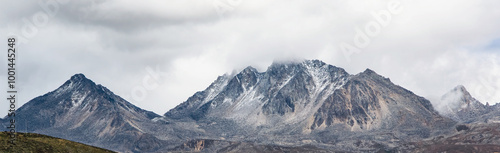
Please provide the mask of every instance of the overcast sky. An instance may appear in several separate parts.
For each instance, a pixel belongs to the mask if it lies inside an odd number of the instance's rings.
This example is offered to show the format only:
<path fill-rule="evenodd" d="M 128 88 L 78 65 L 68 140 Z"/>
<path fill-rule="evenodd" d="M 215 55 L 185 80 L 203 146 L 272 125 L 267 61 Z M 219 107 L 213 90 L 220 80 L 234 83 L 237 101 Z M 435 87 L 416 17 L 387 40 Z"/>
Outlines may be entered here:
<path fill-rule="evenodd" d="M 255 67 L 263 72 L 273 61 L 295 59 L 319 59 L 327 63 L 344 68 L 353 75 L 369 68 L 390 79 L 395 83 L 435 102 L 443 94 L 459 84 L 464 85 L 473 96 L 484 103 L 500 102 L 500 6 L 499 0 L 463 0 L 447 1 L 425 0 L 363 1 L 357 0 L 194 0 L 52 0 L 0 0 L 0 33 L 5 47 L 7 36 L 14 35 L 18 37 L 18 62 L 19 106 L 32 99 L 55 89 L 76 73 L 82 73 L 95 82 L 101 84 L 141 108 L 162 114 L 184 101 L 197 91 L 203 90 L 220 75 L 240 70 L 247 66 Z M 8 102 L 2 101 L 0 113 L 5 114 Z M 6 65 L 2 67 L 1 80 L 6 80 Z M 1 58 L 2 63 L 7 63 L 5 53 Z"/>

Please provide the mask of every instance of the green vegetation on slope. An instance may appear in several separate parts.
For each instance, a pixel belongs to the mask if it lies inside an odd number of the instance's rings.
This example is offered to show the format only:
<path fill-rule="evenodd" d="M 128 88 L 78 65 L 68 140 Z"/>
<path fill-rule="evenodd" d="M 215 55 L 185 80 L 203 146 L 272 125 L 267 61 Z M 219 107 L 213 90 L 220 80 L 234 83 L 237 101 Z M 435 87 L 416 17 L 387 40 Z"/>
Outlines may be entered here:
<path fill-rule="evenodd" d="M 0 152 L 3 153 L 114 153 L 111 151 L 71 141 L 53 137 L 38 134 L 30 133 L 17 133 L 17 140 L 13 148 L 10 147 L 10 143 L 8 143 L 9 138 L 9 134 L 6 132 L 0 132 Z"/>

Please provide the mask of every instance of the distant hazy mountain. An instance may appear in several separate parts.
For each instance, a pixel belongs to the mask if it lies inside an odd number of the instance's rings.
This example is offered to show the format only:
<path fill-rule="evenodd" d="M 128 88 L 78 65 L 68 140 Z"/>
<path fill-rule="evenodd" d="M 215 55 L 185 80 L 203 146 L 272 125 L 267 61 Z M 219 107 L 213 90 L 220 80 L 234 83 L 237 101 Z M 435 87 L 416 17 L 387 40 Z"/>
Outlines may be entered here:
<path fill-rule="evenodd" d="M 440 113 L 445 116 L 457 121 L 466 123 L 477 122 L 496 122 L 500 123 L 500 105 L 498 104 L 493 106 L 485 105 L 474 98 L 473 98 L 463 85 L 459 85 L 441 97 L 441 102 L 446 103 L 446 104 Z"/>

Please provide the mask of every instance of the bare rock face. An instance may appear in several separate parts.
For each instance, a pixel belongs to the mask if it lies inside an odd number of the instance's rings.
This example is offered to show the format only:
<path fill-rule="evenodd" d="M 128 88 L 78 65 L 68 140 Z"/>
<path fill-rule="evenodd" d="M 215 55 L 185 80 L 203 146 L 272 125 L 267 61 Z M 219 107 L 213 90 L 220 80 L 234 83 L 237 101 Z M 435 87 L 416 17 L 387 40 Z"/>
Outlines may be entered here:
<path fill-rule="evenodd" d="M 310 128 L 320 128 L 323 126 L 329 126 L 333 124 L 344 124 L 353 130 L 387 129 L 410 128 L 432 128 L 433 125 L 439 124 L 438 121 L 444 120 L 433 108 L 429 101 L 422 97 L 418 96 L 407 90 L 390 82 L 390 80 L 379 75 L 368 69 L 364 72 L 350 77 L 346 84 L 329 96 L 314 116 L 315 120 Z"/>

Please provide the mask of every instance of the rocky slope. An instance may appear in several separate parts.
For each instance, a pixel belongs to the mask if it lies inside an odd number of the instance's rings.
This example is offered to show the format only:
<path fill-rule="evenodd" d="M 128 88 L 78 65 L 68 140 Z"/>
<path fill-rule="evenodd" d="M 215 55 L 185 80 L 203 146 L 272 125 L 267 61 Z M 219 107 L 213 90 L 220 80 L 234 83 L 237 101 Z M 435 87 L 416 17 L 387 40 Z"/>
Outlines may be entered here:
<path fill-rule="evenodd" d="M 337 123 L 347 124 L 352 130 L 375 129 L 395 129 L 402 128 L 406 129 L 413 128 L 430 128 L 434 125 L 438 125 L 440 122 L 445 121 L 433 108 L 429 101 L 422 97 L 418 96 L 407 90 L 394 84 L 388 79 L 383 77 L 368 69 L 362 73 L 350 77 L 346 84 L 329 96 L 314 116 L 314 121 L 311 128 L 327 126 Z"/>
<path fill-rule="evenodd" d="M 475 152 L 500 152 L 500 124 L 496 123 L 487 124 L 481 123 L 476 123 L 474 124 L 469 124 L 459 125 L 456 127 L 457 133 L 451 135 L 443 136 L 439 136 L 434 138 L 430 140 L 420 142 L 412 143 L 413 149 L 410 149 L 414 152 Z"/>

